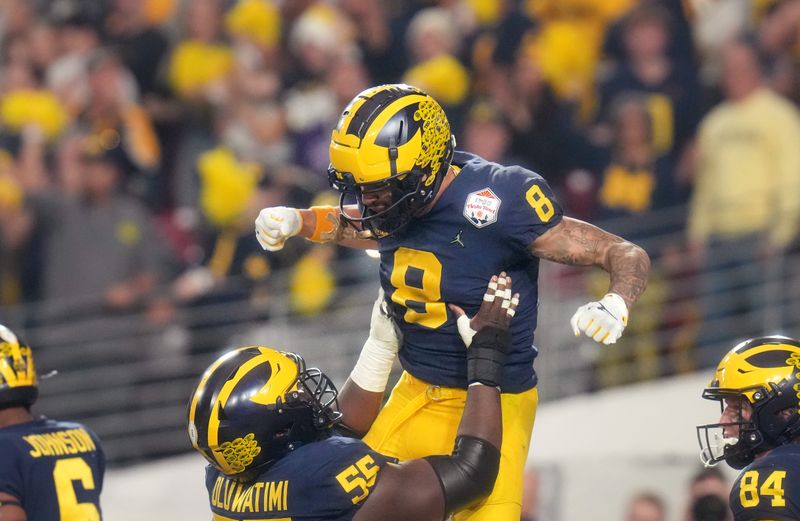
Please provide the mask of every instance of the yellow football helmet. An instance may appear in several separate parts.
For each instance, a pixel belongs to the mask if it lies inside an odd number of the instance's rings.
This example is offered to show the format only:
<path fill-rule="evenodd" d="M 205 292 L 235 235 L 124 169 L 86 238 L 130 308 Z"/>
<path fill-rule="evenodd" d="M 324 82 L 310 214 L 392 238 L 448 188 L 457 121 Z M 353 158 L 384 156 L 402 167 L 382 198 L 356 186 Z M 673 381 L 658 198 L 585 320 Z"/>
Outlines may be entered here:
<path fill-rule="evenodd" d="M 701 450 L 701 459 L 708 466 L 724 460 L 734 468 L 740 469 L 751 463 L 757 454 L 791 442 L 800 435 L 800 341 L 780 336 L 767 336 L 748 340 L 737 345 L 724 357 L 718 366 L 713 380 L 703 392 L 703 398 L 719 401 L 724 409 L 723 399 L 738 397 L 746 401 L 752 409 L 752 414 L 748 421 L 740 416 L 738 422 L 709 424 L 696 427 Z M 724 437 L 723 428 L 738 426 L 739 438 Z"/>
<path fill-rule="evenodd" d="M 451 164 L 455 143 L 446 114 L 442 108 L 433 98 L 417 88 L 403 84 L 390 84 L 370 88 L 358 94 L 346 107 L 331 137 L 329 179 L 330 185 L 341 192 L 340 207 L 344 206 L 346 195 L 354 195 L 361 211 L 361 218 L 353 218 L 342 214 L 346 220 L 372 232 L 375 237 L 386 237 L 399 231 L 408 224 L 416 212 L 433 199 Z M 376 213 L 364 207 L 362 193 L 380 191 L 390 188 L 393 202 L 387 209 Z"/>
<path fill-rule="evenodd" d="M 188 410 L 188 431 L 192 445 L 215 467 L 228 476 L 246 480 L 256 472 L 303 444 L 325 437 L 342 416 L 338 411 L 336 388 L 326 375 L 314 368 L 307 369 L 302 356 L 259 346 L 250 346 L 230 351 L 218 359 L 207 369 L 190 398 Z"/>
<path fill-rule="evenodd" d="M 23 342 L 7 327 L 0 325 L 0 409 L 11 407 L 30 407 L 36 400 L 38 396 L 38 382 L 32 353 L 30 348 Z"/>

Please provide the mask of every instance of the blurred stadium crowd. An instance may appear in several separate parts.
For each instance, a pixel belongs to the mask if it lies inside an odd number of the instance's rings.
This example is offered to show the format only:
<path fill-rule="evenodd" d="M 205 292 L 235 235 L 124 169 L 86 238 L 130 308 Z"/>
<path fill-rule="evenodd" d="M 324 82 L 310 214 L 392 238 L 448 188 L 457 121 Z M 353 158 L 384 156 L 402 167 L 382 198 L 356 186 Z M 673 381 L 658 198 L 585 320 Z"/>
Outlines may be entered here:
<path fill-rule="evenodd" d="M 326 179 L 329 135 L 346 101 L 369 85 L 403 81 L 425 89 L 445 106 L 461 148 L 502 163 L 518 163 L 541 173 L 556 191 L 568 215 L 592 221 L 643 245 L 655 260 L 654 277 L 631 326 L 637 346 L 602 353 L 596 387 L 690 370 L 716 362 L 719 353 L 694 348 L 789 325 L 780 304 L 800 297 L 797 262 L 785 262 L 796 253 L 800 219 L 799 0 L 290 0 L 4 0 L 0 1 L 0 306 L 4 322 L 44 331 L 32 344 L 56 344 L 76 322 L 84 340 L 109 329 L 129 338 L 190 319 L 196 349 L 220 347 L 215 332 L 227 322 L 266 321 L 287 290 L 289 313 L 309 317 L 345 299 L 354 282 L 376 279 L 374 266 L 363 253 L 298 241 L 276 254 L 264 256 L 253 236 L 253 219 L 262 206 L 334 204 Z M 568 294 L 603 284 L 565 271 L 559 273 Z M 635 372 L 614 370 L 623 357 L 637 357 Z M 123 316 L 142 317 L 134 322 L 115 320 Z"/>

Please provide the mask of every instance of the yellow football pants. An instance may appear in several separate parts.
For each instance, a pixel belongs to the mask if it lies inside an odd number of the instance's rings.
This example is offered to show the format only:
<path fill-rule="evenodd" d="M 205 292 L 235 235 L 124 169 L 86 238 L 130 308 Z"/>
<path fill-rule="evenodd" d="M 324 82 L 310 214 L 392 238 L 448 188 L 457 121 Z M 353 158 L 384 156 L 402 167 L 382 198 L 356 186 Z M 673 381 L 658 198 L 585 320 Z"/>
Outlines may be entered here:
<path fill-rule="evenodd" d="M 433 386 L 404 372 L 364 440 L 373 449 L 383 454 L 403 461 L 433 455 L 451 454 L 457 431 L 465 405 L 466 390 Z M 489 497 L 469 509 L 459 512 L 453 516 L 454 521 L 519 521 L 521 513 L 522 482 L 538 400 L 538 390 L 534 388 L 518 394 L 501 394 L 503 422 L 503 436 L 500 467 L 493 491 Z"/>

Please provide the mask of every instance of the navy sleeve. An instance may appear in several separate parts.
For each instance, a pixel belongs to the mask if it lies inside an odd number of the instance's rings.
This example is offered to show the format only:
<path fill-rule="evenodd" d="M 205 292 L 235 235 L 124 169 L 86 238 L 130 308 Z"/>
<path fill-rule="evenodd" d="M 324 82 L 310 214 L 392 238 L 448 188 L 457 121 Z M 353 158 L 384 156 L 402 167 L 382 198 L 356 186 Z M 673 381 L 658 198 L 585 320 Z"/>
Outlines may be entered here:
<path fill-rule="evenodd" d="M 21 465 L 19 453 L 15 444 L 9 440 L 0 438 L 0 445 L 4 446 L 4 450 L 0 450 L 0 492 L 12 495 L 21 501 L 23 498 L 23 481 Z"/>
<path fill-rule="evenodd" d="M 537 238 L 560 222 L 563 217 L 563 211 L 548 183 L 538 174 L 518 166 L 505 168 L 503 173 L 498 175 L 497 186 L 504 205 L 509 201 L 505 208 L 501 207 L 500 218 L 503 228 L 508 237 L 522 248 L 526 248 Z"/>

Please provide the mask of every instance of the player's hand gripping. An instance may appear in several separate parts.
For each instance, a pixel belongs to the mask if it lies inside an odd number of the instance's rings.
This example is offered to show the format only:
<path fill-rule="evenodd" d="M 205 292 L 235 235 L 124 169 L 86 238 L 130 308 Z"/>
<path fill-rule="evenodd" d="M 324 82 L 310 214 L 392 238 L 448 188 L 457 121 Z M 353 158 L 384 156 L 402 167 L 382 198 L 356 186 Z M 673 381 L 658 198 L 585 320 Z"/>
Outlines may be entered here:
<path fill-rule="evenodd" d="M 300 213 L 297 209 L 283 206 L 268 207 L 261 210 L 255 222 L 256 237 L 262 248 L 268 251 L 278 251 L 282 249 L 287 239 L 298 234 L 302 228 L 303 220 Z"/>
<path fill-rule="evenodd" d="M 512 295 L 512 280 L 504 271 L 491 278 L 478 313 L 471 318 L 457 305 L 449 304 L 450 309 L 457 315 L 457 326 L 460 336 L 468 348 L 471 344 L 472 340 L 477 331 L 484 327 L 492 327 L 503 330 L 507 330 L 514 315 L 519 302 L 519 293 Z"/>
<path fill-rule="evenodd" d="M 622 297 L 614 293 L 608 293 L 599 301 L 591 302 L 580 307 L 572 317 L 570 322 L 575 335 L 579 337 L 582 332 L 597 342 L 605 344 L 613 344 L 621 337 L 628 320 L 628 308 Z"/>

